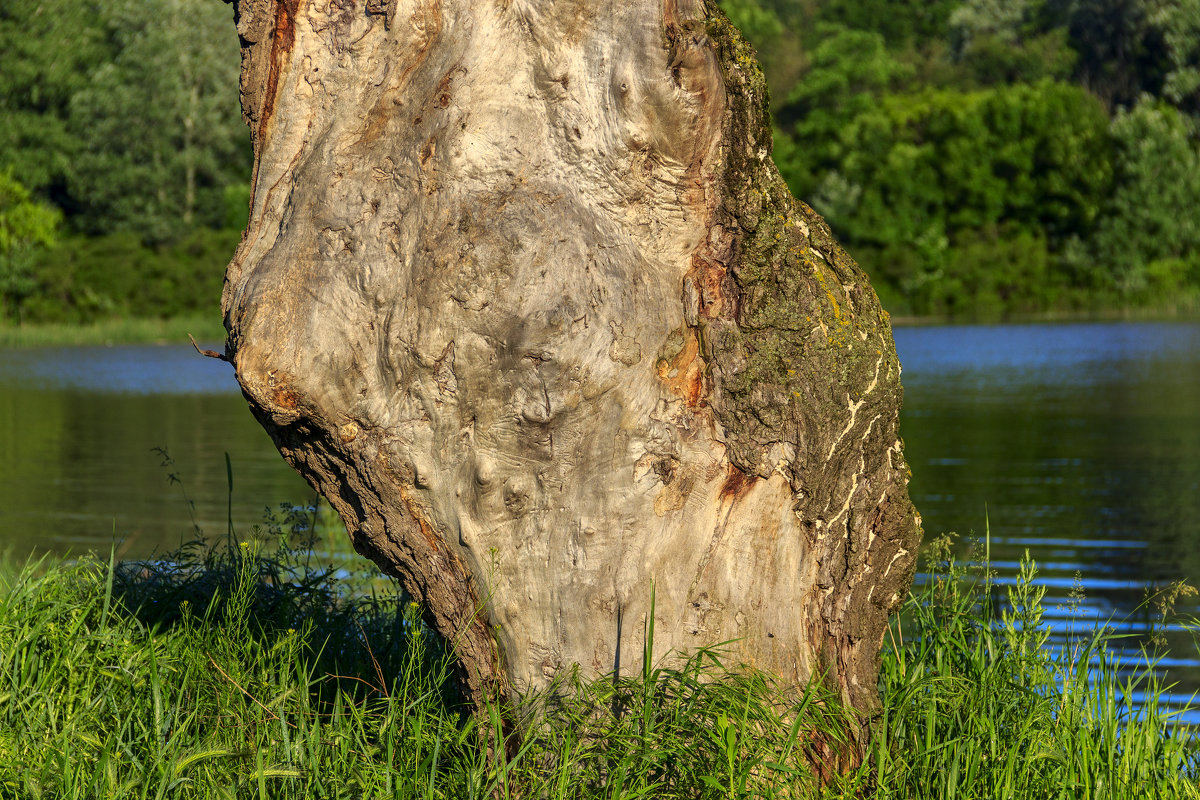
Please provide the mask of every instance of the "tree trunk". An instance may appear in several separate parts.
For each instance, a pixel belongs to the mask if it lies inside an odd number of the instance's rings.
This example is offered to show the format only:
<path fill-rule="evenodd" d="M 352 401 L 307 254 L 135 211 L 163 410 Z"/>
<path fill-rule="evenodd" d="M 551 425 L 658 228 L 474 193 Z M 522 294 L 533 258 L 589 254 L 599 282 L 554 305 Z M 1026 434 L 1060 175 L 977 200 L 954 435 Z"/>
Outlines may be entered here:
<path fill-rule="evenodd" d="M 341 513 L 357 550 L 393 574 L 428 608 L 428 622 L 455 642 L 469 692 L 537 690 L 574 662 L 589 674 L 637 670 L 652 592 L 656 598 L 654 656 L 731 640 L 729 658 L 800 684 L 819 674 L 865 713 L 877 705 L 878 655 L 886 619 L 910 586 L 920 522 L 907 496 L 907 470 L 897 429 L 900 371 L 887 318 L 867 280 L 811 208 L 792 199 L 773 163 L 765 84 L 752 51 L 710 0 L 327 0 L 236 0 L 236 18 L 243 45 L 242 102 L 256 154 L 251 221 L 225 278 L 226 350 L 253 411 L 288 460 Z"/>

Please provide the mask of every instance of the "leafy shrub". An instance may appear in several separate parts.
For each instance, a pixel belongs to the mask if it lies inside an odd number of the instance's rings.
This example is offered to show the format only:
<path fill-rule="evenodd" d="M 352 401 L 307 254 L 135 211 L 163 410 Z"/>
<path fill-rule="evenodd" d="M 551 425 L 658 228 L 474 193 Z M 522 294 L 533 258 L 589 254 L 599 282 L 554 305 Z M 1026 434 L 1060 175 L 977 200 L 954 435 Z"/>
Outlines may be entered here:
<path fill-rule="evenodd" d="M 240 235 L 239 231 L 198 228 L 171 245 L 149 247 L 133 233 L 126 232 L 91 238 L 76 237 L 38 259 L 36 273 L 37 289 L 21 302 L 21 311 L 24 321 L 84 323 L 117 315 L 151 318 L 167 318 L 201 310 L 217 314 L 225 265 L 236 248 Z"/>
<path fill-rule="evenodd" d="M 35 200 L 27 189 L 13 177 L 11 170 L 0 170 L 0 320 L 5 316 L 20 316 L 22 303 L 36 291 L 37 285 L 33 267 L 38 254 L 53 247 L 57 240 L 57 229 L 61 221 L 61 215 L 57 209 Z"/>

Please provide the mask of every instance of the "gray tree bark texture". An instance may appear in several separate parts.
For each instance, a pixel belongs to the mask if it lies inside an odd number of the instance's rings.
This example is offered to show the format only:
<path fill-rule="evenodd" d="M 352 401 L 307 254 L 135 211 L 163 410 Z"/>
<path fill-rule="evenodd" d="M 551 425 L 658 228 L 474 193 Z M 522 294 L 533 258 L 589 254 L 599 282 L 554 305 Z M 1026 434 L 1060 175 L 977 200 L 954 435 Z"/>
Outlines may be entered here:
<path fill-rule="evenodd" d="M 655 597 L 654 657 L 728 641 L 727 658 L 801 684 L 819 676 L 859 711 L 877 706 L 878 655 L 887 619 L 909 587 L 920 533 L 899 434 L 900 372 L 889 324 L 867 279 L 809 207 L 793 199 L 774 166 L 765 84 L 751 49 L 709 0 L 235 0 L 242 47 L 242 101 L 256 156 L 250 223 L 227 272 L 223 301 L 229 357 L 251 408 L 286 458 L 340 512 L 357 550 L 397 577 L 428 610 L 428 622 L 455 643 L 470 694 L 537 691 L 574 663 L 588 675 L 639 668 L 646 618 Z"/>

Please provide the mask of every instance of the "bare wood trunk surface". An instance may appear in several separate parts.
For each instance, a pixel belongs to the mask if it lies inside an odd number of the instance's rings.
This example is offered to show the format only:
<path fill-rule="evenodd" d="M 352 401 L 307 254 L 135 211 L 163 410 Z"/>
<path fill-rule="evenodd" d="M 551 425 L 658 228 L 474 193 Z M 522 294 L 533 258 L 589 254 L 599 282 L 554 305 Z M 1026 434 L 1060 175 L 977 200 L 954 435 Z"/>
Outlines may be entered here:
<path fill-rule="evenodd" d="M 765 85 L 752 52 L 712 3 L 699 0 L 236 0 L 236 18 L 243 45 L 242 103 L 257 154 L 250 223 L 225 279 L 227 351 L 251 407 L 285 456 L 339 510 L 359 551 L 402 579 L 438 630 L 455 641 L 470 691 L 534 691 L 575 662 L 590 674 L 637 670 L 653 586 L 656 655 L 731 640 L 730 658 L 801 684 L 819 673 L 863 712 L 875 707 L 879 649 L 886 619 L 911 583 L 920 522 L 907 496 L 907 470 L 898 433 L 900 371 L 887 318 L 866 278 L 809 207 L 792 199 L 772 162 Z"/>

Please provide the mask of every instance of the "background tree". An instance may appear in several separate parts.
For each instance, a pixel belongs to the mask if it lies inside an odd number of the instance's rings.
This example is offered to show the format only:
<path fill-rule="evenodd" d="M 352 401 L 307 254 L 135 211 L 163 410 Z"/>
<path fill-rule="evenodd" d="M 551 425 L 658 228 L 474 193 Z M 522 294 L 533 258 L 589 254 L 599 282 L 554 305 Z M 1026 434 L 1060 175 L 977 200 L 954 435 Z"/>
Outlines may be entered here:
<path fill-rule="evenodd" d="M 97 3 L 90 0 L 15 0 L 0 7 L 0 165 L 39 199 L 61 210 L 63 222 L 59 246 L 28 251 L 20 298 L 11 295 L 5 317 L 36 322 L 85 322 L 112 315 L 162 317 L 216 307 L 220 291 L 220 264 L 244 227 L 248 207 L 249 141 L 236 104 L 237 44 L 229 40 L 230 9 L 217 0 L 153 0 Z"/>
<path fill-rule="evenodd" d="M 957 300 L 969 285 L 984 286 L 984 275 L 963 280 L 965 267 L 980 268 L 974 242 L 1016 239 L 1005 257 L 1019 259 L 1017 244 L 1030 248 L 1028 278 L 1045 270 L 1048 238 L 1090 229 L 1108 187 L 1110 172 L 1096 168 L 1096 154 L 1108 147 L 1107 118 L 1099 102 L 1077 88 L 1052 82 L 967 92 L 945 90 L 885 99 L 846 122 L 840 132 L 845 156 L 822 176 L 813 200 L 826 211 L 832 224 L 858 243 L 859 256 L 881 274 L 899 284 L 920 312 L 953 314 Z M 987 300 L 1001 310 L 1011 295 L 1029 295 L 1046 287 L 1045 279 L 1031 284 L 1017 278 Z M 971 242 L 966 263 L 959 262 L 958 244 Z"/>
<path fill-rule="evenodd" d="M 1113 122 L 1111 131 L 1117 146 L 1115 182 L 1091 240 L 1096 251 L 1104 255 L 1095 263 L 1078 268 L 1092 270 L 1093 280 L 1113 281 L 1124 294 L 1176 292 L 1200 279 L 1200 218 L 1186 210 L 1200 207 L 1200 154 L 1196 147 L 1196 124 L 1168 104 L 1147 99 L 1131 110 L 1121 112 Z"/>
<path fill-rule="evenodd" d="M 949 18 L 959 4 L 956 0 L 825 0 L 816 5 L 821 18 L 842 24 L 852 29 L 876 32 L 883 35 L 889 46 L 901 50 L 919 46 L 923 43 L 944 38 Z"/>
<path fill-rule="evenodd" d="M 909 74 L 888 52 L 882 35 L 833 24 L 822 24 L 819 31 L 820 41 L 810 52 L 807 74 L 782 100 L 783 111 L 776 117 L 782 122 L 777 158 L 792 190 L 799 197 L 813 197 L 824 175 L 851 157 L 849 130 L 856 118 L 873 110 L 889 89 Z"/>
<path fill-rule="evenodd" d="M 88 85 L 88 78 L 96 65 L 107 62 L 115 55 L 100 3 L 77 0 L 8 0 L 0 6 L 0 115 L 5 123 L 0 126 L 0 168 L 11 168 L 14 179 L 46 199 L 51 200 L 70 215 L 78 206 L 68 193 L 67 183 L 73 161 L 88 145 L 70 119 L 71 97 Z"/>
<path fill-rule="evenodd" d="M 802 67 L 789 94 L 776 93 L 777 159 L 793 190 L 823 212 L 872 275 L 888 306 L 899 312 L 995 317 L 1038 309 L 1198 302 L 1200 289 L 1193 272 L 1175 255 L 1160 261 L 1157 225 L 1125 240 L 1110 232 L 1142 226 L 1157 203 L 1145 196 L 1136 210 L 1120 186 L 1131 186 L 1126 113 L 1146 101 L 1172 107 L 1188 120 L 1195 107 L 1195 4 L 1190 0 L 1124 0 L 1116 3 L 1052 0 L 1007 3 L 968 0 L 930 18 L 899 13 L 881 24 L 870 19 L 870 3 L 820 3 L 790 8 L 761 0 L 773 8 L 786 30 L 808 30 Z M 1184 173 L 1198 149 L 1194 127 L 1179 127 L 1174 148 L 1157 147 L 1167 197 L 1184 192 L 1169 172 Z M 1141 266 L 1153 263 L 1175 278 L 1149 280 Z"/>
<path fill-rule="evenodd" d="M 1111 107 L 1131 106 L 1142 93 L 1160 93 L 1169 64 L 1162 30 L 1155 25 L 1152 14 L 1153 0 L 1070 0 L 1062 3 L 1062 12 L 1072 48 L 1078 53 L 1076 72 L 1079 81 Z"/>
<path fill-rule="evenodd" d="M 228 9 L 219 3 L 199 0 L 154 0 L 154 9 L 147 9 L 145 0 L 126 0 L 109 5 L 106 18 L 117 48 L 112 60 L 92 65 L 88 85 L 72 93 L 69 107 L 71 127 L 89 143 L 86 150 L 76 155 L 70 177 L 71 194 L 88 212 L 77 217 L 77 223 L 87 234 L 129 229 L 154 242 L 170 241 L 200 224 L 218 228 L 226 218 L 226 187 L 244 181 L 249 169 L 244 130 L 229 94 L 237 79 L 237 47 L 222 30 L 228 23 Z"/>
<path fill-rule="evenodd" d="M 1163 82 L 1163 96 L 1174 106 L 1191 115 L 1200 114 L 1200 0 L 1162 0 L 1152 5 L 1150 20 L 1161 32 L 1162 40 L 1167 49 L 1167 73 Z"/>
<path fill-rule="evenodd" d="M 980 85 L 1009 84 L 1019 82 L 1034 82 L 1043 78 L 1062 80 L 1071 77 L 1078 55 L 1069 47 L 1066 28 L 1046 27 L 1044 23 L 1045 4 L 1034 0 L 969 0 L 956 8 L 949 18 L 949 40 L 954 60 L 968 70 Z"/>

